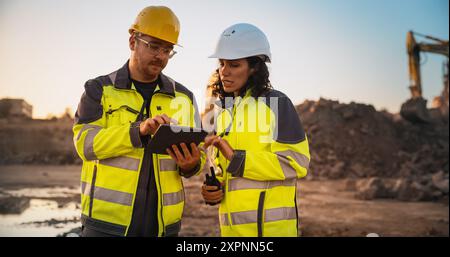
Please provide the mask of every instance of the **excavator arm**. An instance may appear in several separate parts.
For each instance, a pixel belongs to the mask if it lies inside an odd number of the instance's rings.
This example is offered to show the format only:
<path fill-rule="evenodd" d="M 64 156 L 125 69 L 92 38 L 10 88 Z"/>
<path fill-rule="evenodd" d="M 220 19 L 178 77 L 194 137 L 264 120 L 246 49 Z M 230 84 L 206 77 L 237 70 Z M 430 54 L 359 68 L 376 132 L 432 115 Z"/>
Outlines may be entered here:
<path fill-rule="evenodd" d="M 409 70 L 410 86 L 411 98 L 402 105 L 400 113 L 402 117 L 414 123 L 426 123 L 431 122 L 426 104 L 428 102 L 422 96 L 422 88 L 420 66 L 420 52 L 426 52 L 444 55 L 448 60 L 449 54 L 449 42 L 429 36 L 423 35 L 409 31 L 407 35 L 407 47 Z M 417 34 L 435 42 L 436 43 L 417 43 L 413 34 Z"/>

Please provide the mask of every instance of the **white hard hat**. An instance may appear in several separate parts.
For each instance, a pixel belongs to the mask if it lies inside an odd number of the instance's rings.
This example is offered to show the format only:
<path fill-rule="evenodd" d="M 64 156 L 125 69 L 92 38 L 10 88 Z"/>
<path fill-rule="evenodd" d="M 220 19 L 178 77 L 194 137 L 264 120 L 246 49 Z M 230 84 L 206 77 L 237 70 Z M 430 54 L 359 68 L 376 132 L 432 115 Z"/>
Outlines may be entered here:
<path fill-rule="evenodd" d="M 270 62 L 271 60 L 270 46 L 266 36 L 260 29 L 253 25 L 245 23 L 239 23 L 227 28 L 221 35 L 217 43 L 215 51 L 209 58 L 216 58 L 230 60 L 239 59 L 254 56 L 258 56 L 266 62 Z"/>

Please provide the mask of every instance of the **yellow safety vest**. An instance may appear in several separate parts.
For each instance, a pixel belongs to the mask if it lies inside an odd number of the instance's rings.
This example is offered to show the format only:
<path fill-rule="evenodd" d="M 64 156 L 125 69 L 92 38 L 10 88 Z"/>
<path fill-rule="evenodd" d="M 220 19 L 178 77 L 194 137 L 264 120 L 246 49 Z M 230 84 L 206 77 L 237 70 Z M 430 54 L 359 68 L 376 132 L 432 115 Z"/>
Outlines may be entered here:
<path fill-rule="evenodd" d="M 289 98 L 279 91 L 273 90 L 262 97 L 256 99 L 251 96 L 251 90 L 247 90 L 245 95 L 236 97 L 232 103 L 216 109 L 216 127 L 217 133 L 222 135 L 236 151 L 230 162 L 219 153 L 216 162 L 223 172 L 218 178 L 225 183 L 225 195 L 220 205 L 219 212 L 220 227 L 222 236 L 298 236 L 298 217 L 296 203 L 296 185 L 297 179 L 306 176 L 310 158 L 308 141 L 295 108 Z"/>
<path fill-rule="evenodd" d="M 158 208 L 157 212 L 159 236 L 168 236 L 177 234 L 181 226 L 181 221 L 184 205 L 184 194 L 182 181 L 175 161 L 171 159 L 169 155 L 149 154 L 152 159 L 153 167 L 142 167 L 144 154 L 144 149 L 139 134 L 139 121 L 135 122 L 138 115 L 143 108 L 144 100 L 129 79 L 128 62 L 121 69 L 106 76 L 99 77 L 86 83 L 84 93 L 79 104 L 73 129 L 75 147 L 83 162 L 81 177 L 81 198 L 82 224 L 105 233 L 122 236 L 126 236 L 132 217 L 139 175 L 142 169 L 152 170 L 155 178 L 158 195 Z M 195 127 L 200 126 L 195 100 L 191 92 L 165 75 L 160 74 L 160 84 L 156 88 L 151 100 L 149 117 L 165 114 L 177 120 L 179 125 Z M 201 165 L 205 164 L 203 157 Z"/>

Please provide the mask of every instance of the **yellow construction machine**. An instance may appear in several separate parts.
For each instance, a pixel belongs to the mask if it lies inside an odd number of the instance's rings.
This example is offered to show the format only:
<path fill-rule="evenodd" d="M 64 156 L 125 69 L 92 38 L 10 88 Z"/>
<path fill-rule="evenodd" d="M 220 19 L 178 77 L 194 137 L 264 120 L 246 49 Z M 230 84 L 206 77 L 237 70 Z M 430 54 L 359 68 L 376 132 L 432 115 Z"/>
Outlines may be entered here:
<path fill-rule="evenodd" d="M 407 32 L 407 51 L 408 55 L 410 84 L 409 88 L 411 93 L 411 98 L 401 105 L 400 113 L 403 118 L 414 123 L 427 123 L 431 122 L 432 118 L 428 109 L 427 108 L 427 100 L 422 97 L 422 88 L 420 70 L 421 62 L 420 53 L 422 52 L 439 54 L 447 57 L 446 63 L 443 66 L 443 77 L 444 87 L 441 95 L 435 98 L 433 102 L 433 107 L 438 110 L 442 114 L 448 116 L 449 100 L 449 83 L 448 79 L 449 61 L 449 41 L 443 40 L 430 36 L 421 34 L 411 31 Z M 428 42 L 418 42 L 415 40 L 415 36 L 419 36 L 429 40 Z"/>

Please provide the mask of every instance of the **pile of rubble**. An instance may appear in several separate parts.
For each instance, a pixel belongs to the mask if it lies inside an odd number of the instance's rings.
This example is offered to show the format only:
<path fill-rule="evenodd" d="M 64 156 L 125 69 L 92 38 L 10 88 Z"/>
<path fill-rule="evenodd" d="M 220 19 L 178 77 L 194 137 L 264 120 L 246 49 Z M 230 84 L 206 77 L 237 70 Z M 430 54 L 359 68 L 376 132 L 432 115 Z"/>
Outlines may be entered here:
<path fill-rule="evenodd" d="M 436 121 L 431 124 L 411 124 L 400 117 L 384 111 L 376 111 L 374 106 L 354 103 L 344 104 L 331 100 L 321 99 L 317 101 L 306 101 L 296 107 L 306 131 L 310 142 L 311 157 L 310 172 L 306 178 L 311 179 L 330 179 L 346 178 L 350 181 L 361 180 L 357 183 L 351 182 L 349 188 L 354 188 L 357 192 L 358 197 L 365 199 L 382 198 L 395 198 L 403 200 L 427 200 L 448 199 L 449 149 L 449 135 L 448 116 Z"/>
<path fill-rule="evenodd" d="M 24 164 L 28 165 L 33 164 L 60 165 L 77 164 L 81 163 L 73 145 L 72 136 L 73 138 L 72 128 L 73 120 L 67 119 L 39 120 L 0 119 L 0 165 L 20 164 Z"/>
<path fill-rule="evenodd" d="M 0 215 L 9 214 L 19 214 L 23 212 L 25 210 L 30 207 L 30 199 L 25 197 L 17 197 L 5 195 L 0 194 Z"/>
<path fill-rule="evenodd" d="M 349 191 L 356 191 L 355 197 L 357 198 L 365 200 L 370 200 L 380 198 L 390 198 L 405 201 L 430 201 L 443 200 L 443 202 L 448 202 L 449 184 L 448 174 L 441 171 L 429 176 L 408 178 L 388 178 L 372 177 L 370 178 L 357 180 L 353 179 L 347 179 L 345 185 L 345 189 Z"/>

